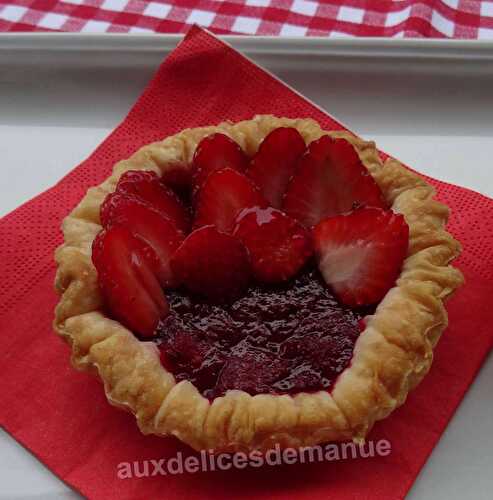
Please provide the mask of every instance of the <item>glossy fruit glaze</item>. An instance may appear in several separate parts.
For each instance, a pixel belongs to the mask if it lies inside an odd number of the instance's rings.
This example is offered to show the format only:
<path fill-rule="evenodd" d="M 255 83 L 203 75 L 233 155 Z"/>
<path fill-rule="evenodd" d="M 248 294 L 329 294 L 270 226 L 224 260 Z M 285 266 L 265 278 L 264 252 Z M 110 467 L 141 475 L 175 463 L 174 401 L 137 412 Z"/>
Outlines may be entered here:
<path fill-rule="evenodd" d="M 254 285 L 239 299 L 229 304 L 214 304 L 199 300 L 179 291 L 168 291 L 167 296 L 170 306 L 170 313 L 159 325 L 157 342 L 159 346 L 163 365 L 173 373 L 177 381 L 189 380 L 209 399 L 224 395 L 227 390 L 238 389 L 253 395 L 263 393 L 277 394 L 330 389 L 338 375 L 347 367 L 352 357 L 354 345 L 360 333 L 360 320 L 368 311 L 351 310 L 338 303 L 312 265 L 286 284 L 273 286 Z"/>

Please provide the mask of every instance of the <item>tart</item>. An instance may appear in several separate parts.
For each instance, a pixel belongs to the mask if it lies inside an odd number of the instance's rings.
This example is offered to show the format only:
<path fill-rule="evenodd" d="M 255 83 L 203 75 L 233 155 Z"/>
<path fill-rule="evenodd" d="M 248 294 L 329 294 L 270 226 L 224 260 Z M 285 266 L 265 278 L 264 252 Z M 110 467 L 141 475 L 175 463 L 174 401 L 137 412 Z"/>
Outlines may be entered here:
<path fill-rule="evenodd" d="M 460 245 L 444 228 L 450 210 L 434 199 L 434 189 L 424 180 L 392 158 L 382 162 L 375 145 L 344 131 L 325 131 L 313 120 L 258 116 L 251 120 L 186 130 L 140 149 L 131 157 L 116 164 L 108 180 L 90 190 L 63 222 L 64 244 L 56 250 L 56 288 L 61 297 L 55 313 L 54 329 L 72 346 L 72 363 L 77 369 L 93 371 L 102 379 L 109 403 L 133 412 L 143 434 L 174 435 L 194 448 L 228 451 L 304 446 L 347 439 L 362 442 L 376 421 L 384 418 L 405 401 L 408 392 L 421 381 L 431 366 L 434 347 L 448 322 L 444 302 L 463 281 L 461 273 L 449 264 L 460 253 Z"/>

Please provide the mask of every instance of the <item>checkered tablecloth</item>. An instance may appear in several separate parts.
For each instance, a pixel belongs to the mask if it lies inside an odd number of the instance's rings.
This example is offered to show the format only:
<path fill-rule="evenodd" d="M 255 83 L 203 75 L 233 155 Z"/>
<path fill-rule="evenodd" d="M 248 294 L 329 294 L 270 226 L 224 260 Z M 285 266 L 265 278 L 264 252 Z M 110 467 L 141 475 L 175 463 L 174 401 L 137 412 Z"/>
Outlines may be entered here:
<path fill-rule="evenodd" d="M 399 1 L 377 0 L 159 0 L 152 1 L 130 0 L 0 0 L 0 31 L 36 31 L 162 33 L 184 33 L 194 22 L 218 34 L 238 34 L 292 36 L 375 36 L 398 37 L 469 38 L 493 39 L 493 1 L 461 0 L 407 0 Z"/>

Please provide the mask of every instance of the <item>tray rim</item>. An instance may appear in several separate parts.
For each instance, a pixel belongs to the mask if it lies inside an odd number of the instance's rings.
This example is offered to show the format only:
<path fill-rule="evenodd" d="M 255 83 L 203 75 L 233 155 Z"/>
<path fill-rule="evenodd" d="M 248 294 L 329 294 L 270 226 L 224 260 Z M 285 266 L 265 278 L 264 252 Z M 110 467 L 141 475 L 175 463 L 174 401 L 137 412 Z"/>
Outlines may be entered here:
<path fill-rule="evenodd" d="M 218 36 L 236 49 L 254 55 L 293 55 L 361 57 L 376 56 L 390 58 L 447 59 L 469 61 L 493 61 L 493 40 L 430 39 L 396 38 L 372 38 L 368 37 L 348 38 L 298 37 L 259 36 L 241 35 Z M 27 52 L 90 52 L 101 51 L 124 52 L 160 52 L 172 50 L 183 38 L 183 34 L 130 34 L 60 33 L 0 33 L 0 56 L 13 56 L 12 52 L 20 53 Z"/>

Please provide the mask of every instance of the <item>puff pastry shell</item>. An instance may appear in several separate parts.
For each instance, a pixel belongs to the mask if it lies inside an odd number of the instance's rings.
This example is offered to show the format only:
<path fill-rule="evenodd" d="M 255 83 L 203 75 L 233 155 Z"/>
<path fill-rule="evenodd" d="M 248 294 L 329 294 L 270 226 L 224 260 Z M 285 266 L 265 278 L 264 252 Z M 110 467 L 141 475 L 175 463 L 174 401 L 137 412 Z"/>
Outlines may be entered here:
<path fill-rule="evenodd" d="M 164 436 L 172 434 L 196 449 L 235 450 L 268 449 L 278 442 L 283 447 L 306 446 L 328 441 L 347 440 L 362 441 L 376 421 L 384 418 L 404 402 L 409 391 L 420 382 L 431 366 L 434 347 L 447 323 L 444 301 L 463 281 L 461 273 L 449 264 L 460 252 L 460 245 L 444 228 L 449 212 L 448 207 L 433 199 L 434 189 L 419 176 L 391 158 L 383 164 L 373 142 L 367 142 L 344 131 L 324 131 L 314 120 L 277 118 L 273 116 L 258 116 L 251 120 L 185 130 L 160 142 L 146 145 L 129 158 L 116 164 L 110 177 L 100 185 L 89 189 L 80 203 L 63 221 L 64 244 L 56 250 L 56 288 L 61 297 L 56 309 L 54 325 L 56 332 L 69 342 L 72 350 L 72 363 L 76 368 L 95 372 L 102 379 L 109 403 L 133 412 L 141 432 Z M 409 250 L 398 281 L 377 307 L 375 314 L 367 318 L 365 330 L 357 340 L 351 365 L 338 378 L 331 392 L 301 393 L 294 395 L 251 395 L 235 389 L 209 403 L 188 380 L 176 384 L 173 375 L 162 367 L 157 349 L 153 343 L 140 341 L 121 324 L 105 316 L 95 270 L 91 261 L 91 243 L 100 229 L 99 208 L 106 195 L 113 191 L 121 174 L 130 169 L 152 170 L 160 175 L 168 168 L 188 168 L 197 144 L 205 136 L 218 131 L 229 135 L 250 155 L 256 151 L 263 138 L 272 130 L 281 126 L 295 127 L 308 143 L 325 134 L 348 139 L 354 146 L 395 212 L 403 213 L 410 228 Z"/>

